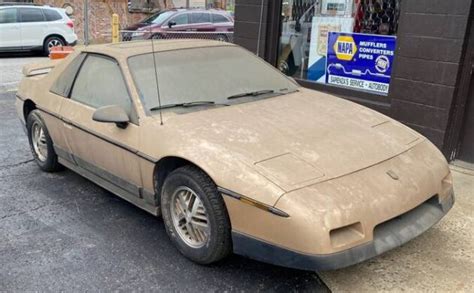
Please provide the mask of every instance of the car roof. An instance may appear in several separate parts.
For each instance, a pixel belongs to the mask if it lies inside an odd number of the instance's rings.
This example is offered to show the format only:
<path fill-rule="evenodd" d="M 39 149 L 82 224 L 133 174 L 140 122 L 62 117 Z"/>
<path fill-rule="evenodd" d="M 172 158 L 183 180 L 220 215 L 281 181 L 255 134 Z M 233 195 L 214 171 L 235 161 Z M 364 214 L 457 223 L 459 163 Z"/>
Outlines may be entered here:
<path fill-rule="evenodd" d="M 112 44 L 92 45 L 82 48 L 82 52 L 96 53 L 108 55 L 117 59 L 127 59 L 128 57 L 155 52 L 171 51 L 176 50 L 198 48 L 227 47 L 236 46 L 227 42 L 209 40 L 187 39 L 174 39 L 172 40 L 164 40 L 154 41 L 153 46 L 152 45 L 151 40 L 126 42 Z"/>
<path fill-rule="evenodd" d="M 31 5 L 25 4 L 18 4 L 12 5 L 8 4 L 0 3 L 0 9 L 5 8 L 30 8 L 43 9 L 47 9 L 58 10 L 60 9 L 56 7 L 52 7 L 48 5 L 44 5 L 30 4 Z"/>

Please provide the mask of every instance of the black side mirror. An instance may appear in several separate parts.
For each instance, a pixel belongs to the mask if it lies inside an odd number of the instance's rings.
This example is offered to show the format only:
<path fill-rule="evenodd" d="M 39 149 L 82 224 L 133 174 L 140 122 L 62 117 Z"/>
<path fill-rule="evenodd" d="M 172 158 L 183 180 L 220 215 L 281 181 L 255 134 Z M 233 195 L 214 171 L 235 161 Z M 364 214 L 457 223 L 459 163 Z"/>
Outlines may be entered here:
<path fill-rule="evenodd" d="M 168 23 L 168 27 L 171 28 L 176 25 L 176 22 L 175 21 L 171 21 L 169 22 Z"/>
<path fill-rule="evenodd" d="M 93 114 L 92 120 L 105 123 L 114 123 L 120 128 L 125 129 L 130 121 L 130 119 L 128 115 L 122 107 L 115 105 L 111 105 L 113 106 L 108 106 L 102 107 L 96 110 Z"/>

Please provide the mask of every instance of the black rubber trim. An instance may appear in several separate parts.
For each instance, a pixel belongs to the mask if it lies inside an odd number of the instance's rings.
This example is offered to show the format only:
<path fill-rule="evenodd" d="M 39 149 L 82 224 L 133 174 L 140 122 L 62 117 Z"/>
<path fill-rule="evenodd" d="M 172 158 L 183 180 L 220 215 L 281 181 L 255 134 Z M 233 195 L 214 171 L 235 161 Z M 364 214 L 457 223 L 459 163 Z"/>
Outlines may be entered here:
<path fill-rule="evenodd" d="M 85 128 L 67 119 L 40 106 L 36 105 L 37 109 L 60 120 L 65 123 L 83 131 L 95 137 L 105 141 L 115 146 L 132 153 L 143 159 L 152 163 L 157 163 L 158 159 L 154 158 L 143 153 L 135 149 L 129 147 L 119 142 L 112 140 L 101 135 L 94 131 Z M 19 99 L 25 101 L 19 96 L 17 96 Z"/>
<path fill-rule="evenodd" d="M 353 265 L 369 259 L 392 249 L 400 246 L 423 233 L 439 221 L 452 207 L 454 203 L 454 195 L 452 195 L 445 202 L 441 203 L 437 202 L 437 197 L 432 198 L 414 209 L 402 215 L 384 223 L 378 225 L 374 231 L 374 240 L 368 243 L 345 250 L 337 253 L 324 255 L 311 255 L 289 250 L 245 234 L 238 231 L 233 231 L 232 234 L 234 253 L 260 261 L 276 265 L 297 269 L 313 271 L 335 270 Z"/>
<path fill-rule="evenodd" d="M 262 203 L 238 193 L 222 187 L 217 187 L 218 191 L 222 194 L 233 198 L 241 201 L 247 204 L 253 203 L 251 204 L 257 208 L 258 208 L 278 216 L 283 217 L 291 217 L 287 213 L 272 206 Z"/>

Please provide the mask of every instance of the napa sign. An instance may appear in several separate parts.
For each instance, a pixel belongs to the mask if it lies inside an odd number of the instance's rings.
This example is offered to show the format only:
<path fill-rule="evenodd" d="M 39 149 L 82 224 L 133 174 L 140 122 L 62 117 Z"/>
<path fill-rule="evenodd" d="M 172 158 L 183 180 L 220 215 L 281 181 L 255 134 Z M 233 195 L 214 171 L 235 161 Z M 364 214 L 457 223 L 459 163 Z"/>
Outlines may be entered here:
<path fill-rule="evenodd" d="M 371 35 L 352 33 L 338 33 L 330 32 L 328 36 L 328 47 L 326 69 L 326 83 L 334 85 L 367 91 L 378 94 L 387 95 L 389 91 L 389 87 L 396 46 L 396 37 L 392 36 Z"/>

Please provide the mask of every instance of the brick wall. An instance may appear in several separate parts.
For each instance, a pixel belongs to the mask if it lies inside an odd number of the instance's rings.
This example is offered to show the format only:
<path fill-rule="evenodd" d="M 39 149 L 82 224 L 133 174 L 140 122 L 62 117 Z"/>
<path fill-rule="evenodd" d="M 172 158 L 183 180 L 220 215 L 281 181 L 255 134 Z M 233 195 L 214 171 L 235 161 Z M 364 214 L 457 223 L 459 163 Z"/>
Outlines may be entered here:
<path fill-rule="evenodd" d="M 89 31 L 90 40 L 97 43 L 110 41 L 112 14 L 117 13 L 120 18 L 120 24 L 121 28 L 124 28 L 130 24 L 135 23 L 146 17 L 149 14 L 139 13 L 128 13 L 128 0 L 89 0 Z M 70 17 L 74 20 L 75 30 L 79 38 L 80 42 L 84 40 L 84 25 L 83 21 L 84 17 L 84 0 L 34 0 L 35 3 L 44 4 L 56 7 L 63 7 L 64 4 L 68 3 L 74 7 L 74 14 Z M 153 7 L 165 7 L 164 0 L 152 0 L 155 2 Z"/>
<path fill-rule="evenodd" d="M 402 7 L 398 37 L 398 48 L 394 68 L 390 93 L 391 101 L 391 116 L 425 135 L 442 150 L 444 145 L 450 112 L 455 94 L 462 57 L 463 46 L 470 12 L 471 0 L 407 0 L 402 2 Z"/>
<path fill-rule="evenodd" d="M 258 41 L 258 36 L 260 25 L 262 2 L 264 11 L 263 16 L 263 20 L 261 29 L 260 48 L 259 56 L 264 56 L 266 41 L 268 17 L 268 5 L 269 0 L 236 0 L 235 9 L 235 25 L 234 42 L 242 46 L 255 53 L 257 53 Z"/>

